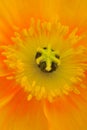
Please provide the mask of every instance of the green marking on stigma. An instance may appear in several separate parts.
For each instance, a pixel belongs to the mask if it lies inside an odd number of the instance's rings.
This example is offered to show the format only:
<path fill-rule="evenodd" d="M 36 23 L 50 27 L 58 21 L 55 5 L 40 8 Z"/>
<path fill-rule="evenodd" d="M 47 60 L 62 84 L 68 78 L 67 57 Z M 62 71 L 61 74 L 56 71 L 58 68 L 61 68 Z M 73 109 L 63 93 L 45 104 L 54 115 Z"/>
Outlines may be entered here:
<path fill-rule="evenodd" d="M 52 47 L 45 47 L 43 48 L 38 48 L 35 58 L 36 60 L 36 62 L 39 68 L 44 72 L 52 72 L 56 70 L 60 64 L 60 57 L 58 53 L 52 49 L 50 48 Z"/>

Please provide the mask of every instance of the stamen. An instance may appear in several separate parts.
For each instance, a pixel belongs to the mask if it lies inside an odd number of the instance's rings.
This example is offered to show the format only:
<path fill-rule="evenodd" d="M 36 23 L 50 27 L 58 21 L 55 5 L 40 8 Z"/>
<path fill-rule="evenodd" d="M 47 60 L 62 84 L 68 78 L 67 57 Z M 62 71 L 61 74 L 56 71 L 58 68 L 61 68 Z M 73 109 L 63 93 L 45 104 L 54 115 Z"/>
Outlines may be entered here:
<path fill-rule="evenodd" d="M 16 32 L 14 37 L 12 37 L 12 40 L 14 44 L 6 46 L 0 46 L 3 50 L 2 55 L 4 55 L 4 64 L 6 64 L 12 75 L 6 77 L 9 81 L 10 80 L 14 79 L 24 90 L 24 91 L 28 93 L 27 101 L 28 100 L 32 100 L 30 99 L 34 97 L 38 100 L 46 98 L 50 101 L 51 101 L 58 96 L 65 95 L 63 94 L 68 95 L 70 91 L 72 91 L 76 94 L 80 94 L 80 92 L 77 86 L 79 85 L 80 86 L 84 88 L 86 87 L 87 81 L 84 82 L 84 79 L 86 76 L 85 72 L 87 72 L 87 50 L 82 43 L 82 46 L 81 43 L 77 46 L 77 42 L 83 38 L 85 38 L 83 36 L 79 36 L 75 33 L 77 33 L 77 29 L 74 29 L 70 34 L 66 33 L 68 32 L 68 27 L 61 25 L 61 23 L 57 21 L 53 23 L 47 22 L 43 22 L 39 20 L 38 20 L 37 24 L 32 18 L 31 23 L 29 29 L 24 28 L 20 33 Z"/>

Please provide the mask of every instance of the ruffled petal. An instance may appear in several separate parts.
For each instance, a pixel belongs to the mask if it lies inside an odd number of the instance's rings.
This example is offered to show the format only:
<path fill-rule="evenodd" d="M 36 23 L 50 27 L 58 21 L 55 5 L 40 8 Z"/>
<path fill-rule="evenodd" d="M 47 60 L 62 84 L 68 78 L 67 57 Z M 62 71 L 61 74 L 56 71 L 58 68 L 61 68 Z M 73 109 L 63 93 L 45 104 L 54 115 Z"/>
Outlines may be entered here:
<path fill-rule="evenodd" d="M 24 90 L 22 90 L 20 86 L 17 85 L 14 81 L 15 80 L 8 80 L 7 77 L 3 76 L 5 77 L 0 77 L 0 129 L 3 130 L 11 130 L 9 129 L 16 130 L 28 130 L 26 129 L 33 130 L 48 130 L 48 123 L 43 111 L 42 106 L 42 102 L 38 101 L 37 101 L 34 99 L 33 99 L 30 101 L 27 100 L 27 93 L 24 92 Z"/>
<path fill-rule="evenodd" d="M 14 99 L 9 102 L 11 103 L 9 103 L 0 110 L 0 129 L 5 130 L 11 130 L 9 129 L 14 130 L 48 130 L 48 127 L 47 120 L 42 109 L 42 107 L 41 102 L 39 102 L 34 99 L 30 100 L 32 101 L 27 101 L 26 99 L 26 95 L 22 90 L 13 98 Z M 4 115 L 4 119 L 3 117 Z"/>
<path fill-rule="evenodd" d="M 87 117 L 86 119 L 87 115 L 87 88 L 86 86 L 87 82 L 86 78 L 87 80 L 87 74 L 86 76 L 83 80 L 84 84 L 82 87 L 79 87 L 80 85 L 78 84 L 78 88 L 80 93 L 78 94 L 72 93 L 72 91 L 69 95 L 65 96 L 58 97 L 54 102 L 50 103 L 47 100 L 44 104 L 44 111 L 50 125 L 50 130 L 75 130 L 73 129 L 78 130 L 86 130 L 87 128 Z M 85 73 L 86 75 L 87 73 L 87 72 Z"/>
<path fill-rule="evenodd" d="M 59 97 L 57 100 L 52 103 L 46 102 L 44 106 L 44 108 L 45 114 L 47 118 L 50 125 L 50 130 L 75 130 L 73 129 L 78 130 L 86 130 L 87 128 L 87 117 L 86 119 L 87 115 L 87 89 L 83 90 L 85 91 L 82 91 L 80 95 L 77 95 L 72 93 L 68 96 Z"/>

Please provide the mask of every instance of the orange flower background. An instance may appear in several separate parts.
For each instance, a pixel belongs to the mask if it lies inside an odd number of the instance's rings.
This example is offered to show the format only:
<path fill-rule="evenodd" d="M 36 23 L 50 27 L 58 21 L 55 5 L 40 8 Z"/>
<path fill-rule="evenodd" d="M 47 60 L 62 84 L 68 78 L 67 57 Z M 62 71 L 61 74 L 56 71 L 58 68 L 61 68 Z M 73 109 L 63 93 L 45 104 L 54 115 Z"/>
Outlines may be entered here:
<path fill-rule="evenodd" d="M 80 86 L 80 82 L 79 82 L 77 87 L 78 87 L 80 94 L 73 93 L 71 90 L 68 95 L 64 95 L 56 97 L 56 99 L 51 102 L 47 99 L 43 99 L 38 100 L 34 97 L 32 97 L 32 99 L 28 101 L 27 98 L 27 94 L 21 86 L 13 79 L 10 80 L 6 77 L 11 75 L 11 71 L 4 62 L 4 58 L 5 58 L 2 54 L 2 46 L 0 49 L 0 130 L 71 130 L 75 129 L 76 130 L 86 130 L 87 128 L 87 90 L 86 86 L 87 84 L 87 59 L 85 64 L 86 68 L 84 71 L 85 75 L 85 76 L 82 80 L 83 85 L 84 83 L 84 88 Z M 29 0 L 1 0 L 0 3 L 0 46 L 6 45 L 6 46 L 10 45 L 14 45 L 12 40 L 10 38 L 14 36 L 14 32 L 19 31 L 25 28 L 29 28 L 30 24 L 30 20 L 32 17 L 37 21 L 39 19 L 43 21 L 47 21 L 54 22 L 58 19 L 63 25 L 65 25 L 69 26 L 70 30 L 70 32 L 72 32 L 74 28 L 78 28 L 77 34 L 80 36 L 81 35 L 85 34 L 85 37 L 75 46 L 79 47 L 79 45 L 83 45 L 86 49 L 87 45 L 87 35 L 86 37 L 87 31 L 87 1 L 85 0 L 82 1 L 80 0 Z"/>

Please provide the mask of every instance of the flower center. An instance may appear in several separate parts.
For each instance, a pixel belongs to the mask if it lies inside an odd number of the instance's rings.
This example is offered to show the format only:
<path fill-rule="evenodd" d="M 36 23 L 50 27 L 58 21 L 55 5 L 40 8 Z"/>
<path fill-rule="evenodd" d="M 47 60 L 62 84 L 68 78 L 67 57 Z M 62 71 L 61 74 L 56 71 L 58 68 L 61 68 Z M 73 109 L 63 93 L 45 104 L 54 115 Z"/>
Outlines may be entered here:
<path fill-rule="evenodd" d="M 56 71 L 56 70 L 60 64 L 60 58 L 59 54 L 49 47 L 45 47 L 43 48 L 39 48 L 37 51 L 35 58 L 36 62 L 38 66 L 41 70 L 42 71 L 46 73 L 47 73 L 51 72 Z"/>
<path fill-rule="evenodd" d="M 77 33 L 77 29 L 72 30 L 72 31 L 69 35 L 68 28 L 68 27 L 62 25 L 57 21 L 53 23 L 47 22 L 43 22 L 39 20 L 36 22 L 32 19 L 31 22 L 29 29 L 24 29 L 20 32 L 16 32 L 14 37 L 12 37 L 12 42 L 15 44 L 11 44 L 7 46 L 2 46 L 3 50 L 2 56 L 4 54 L 5 58 L 4 62 L 10 70 L 12 75 L 11 76 L 11 77 L 7 76 L 7 79 L 10 80 L 13 78 L 15 79 L 16 83 L 20 84 L 19 86 L 23 88 L 26 93 L 28 93 L 28 100 L 29 100 L 33 97 L 34 97 L 38 100 L 46 98 L 50 101 L 51 101 L 55 98 L 64 94 L 67 95 L 71 91 L 76 92 L 74 93 L 79 94 L 80 92 L 77 86 L 81 86 L 82 87 L 86 86 L 84 81 L 83 80 L 85 76 L 85 72 L 87 71 L 87 51 L 83 44 L 79 43 L 81 44 L 78 45 L 79 40 L 83 38 L 83 36 L 79 36 L 75 33 Z"/>

